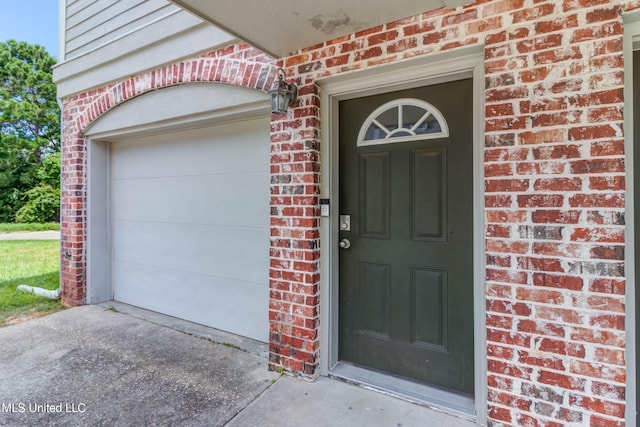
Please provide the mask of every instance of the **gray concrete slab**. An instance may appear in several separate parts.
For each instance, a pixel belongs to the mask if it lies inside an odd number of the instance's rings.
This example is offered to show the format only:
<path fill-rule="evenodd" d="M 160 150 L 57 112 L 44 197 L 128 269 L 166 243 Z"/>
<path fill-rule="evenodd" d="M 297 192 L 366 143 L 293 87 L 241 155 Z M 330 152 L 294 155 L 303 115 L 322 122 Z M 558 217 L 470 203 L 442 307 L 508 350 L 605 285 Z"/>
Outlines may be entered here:
<path fill-rule="evenodd" d="M 49 230 L 47 231 L 21 232 L 0 233 L 0 240 L 60 240 L 60 231 Z"/>
<path fill-rule="evenodd" d="M 240 349 L 244 351 L 268 358 L 268 345 L 258 341 L 184 320 L 144 309 L 127 304 L 115 301 L 109 301 L 98 305 L 108 309 L 114 309 L 118 312 L 162 326 L 169 328 L 191 335 L 202 338 L 234 348 Z"/>
<path fill-rule="evenodd" d="M 76 426 L 161 425 L 222 426 L 270 386 L 280 376 L 267 370 L 267 361 L 262 357 L 203 339 L 98 306 L 86 306 L 71 309 L 25 323 L 0 329 L 0 425 L 40 426 L 47 425 Z"/>
<path fill-rule="evenodd" d="M 97 306 L 78 307 L 24 323 L 0 329 L 0 426 L 228 426 L 232 427 L 261 426 L 357 427 L 362 426 L 471 427 L 473 422 L 434 409 L 407 402 L 385 394 L 324 377 L 312 383 L 267 371 L 266 344 L 124 304 L 110 302 Z"/>
<path fill-rule="evenodd" d="M 284 376 L 227 424 L 227 427 L 261 426 L 296 427 L 302 426 L 325 427 L 369 427 L 374 426 L 407 427 L 478 427 L 473 422 L 425 407 L 407 402 L 375 391 L 369 390 L 326 377 L 321 377 L 312 383 Z"/>

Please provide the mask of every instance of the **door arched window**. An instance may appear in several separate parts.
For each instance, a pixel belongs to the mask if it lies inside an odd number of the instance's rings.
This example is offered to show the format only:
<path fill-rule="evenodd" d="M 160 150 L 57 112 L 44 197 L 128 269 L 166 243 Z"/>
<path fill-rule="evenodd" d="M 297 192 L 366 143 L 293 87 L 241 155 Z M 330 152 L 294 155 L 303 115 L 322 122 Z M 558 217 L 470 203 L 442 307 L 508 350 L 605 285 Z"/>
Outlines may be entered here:
<path fill-rule="evenodd" d="M 370 114 L 364 122 L 358 135 L 357 146 L 365 146 L 447 137 L 449 133 L 446 121 L 438 109 L 429 103 L 418 99 L 408 98 L 402 98 L 385 103 Z"/>

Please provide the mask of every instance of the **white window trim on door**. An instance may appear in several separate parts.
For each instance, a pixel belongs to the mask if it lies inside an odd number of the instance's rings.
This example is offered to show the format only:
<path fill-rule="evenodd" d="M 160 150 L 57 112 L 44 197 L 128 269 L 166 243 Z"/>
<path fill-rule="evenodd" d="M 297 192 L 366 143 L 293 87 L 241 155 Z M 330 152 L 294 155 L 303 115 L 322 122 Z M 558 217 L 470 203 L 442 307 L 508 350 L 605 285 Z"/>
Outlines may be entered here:
<path fill-rule="evenodd" d="M 357 147 L 424 140 L 448 137 L 449 133 L 448 124 L 439 110 L 429 103 L 421 100 L 408 98 L 394 100 L 383 104 L 371 113 L 364 122 L 360 130 L 357 140 Z M 421 118 L 414 123 L 404 124 L 403 110 L 405 106 L 410 106 L 422 109 L 424 113 Z M 389 129 L 378 120 L 384 113 L 397 108 L 397 127 L 393 129 Z M 434 117 L 440 129 L 433 132 L 421 133 L 416 131 L 429 117 Z M 367 133 L 371 127 L 377 128 L 386 136 L 368 138 Z M 399 133 L 409 134 L 401 137 Z"/>
<path fill-rule="evenodd" d="M 484 222 L 483 149 L 484 45 L 477 45 L 448 52 L 440 53 L 318 80 L 321 90 L 322 139 L 321 148 L 321 197 L 331 199 L 331 216 L 321 218 L 321 287 L 320 336 L 321 344 L 320 375 L 329 375 L 338 362 L 338 259 L 339 201 L 338 108 L 339 101 L 381 93 L 423 86 L 472 77 L 474 104 L 473 118 L 474 238 L 474 309 L 475 413 L 471 417 L 482 423 L 486 421 L 487 372 L 485 295 Z M 454 408 L 438 405 L 455 412 Z"/>
<path fill-rule="evenodd" d="M 626 370 L 627 368 L 625 418 L 628 425 L 636 425 L 636 397 L 637 393 L 636 380 L 636 330 L 635 321 L 636 317 L 635 306 L 636 294 L 635 285 L 635 250 L 633 237 L 635 232 L 634 215 L 635 192 L 634 187 L 634 171 L 636 166 L 633 162 L 634 156 L 633 113 L 633 52 L 640 49 L 640 10 L 623 14 L 624 30 L 623 40 L 624 44 L 624 118 L 625 178 L 626 184 L 625 207 L 625 216 L 626 220 L 625 229 L 625 262 L 626 294 L 625 298 L 626 308 L 625 316 L 626 332 Z"/>

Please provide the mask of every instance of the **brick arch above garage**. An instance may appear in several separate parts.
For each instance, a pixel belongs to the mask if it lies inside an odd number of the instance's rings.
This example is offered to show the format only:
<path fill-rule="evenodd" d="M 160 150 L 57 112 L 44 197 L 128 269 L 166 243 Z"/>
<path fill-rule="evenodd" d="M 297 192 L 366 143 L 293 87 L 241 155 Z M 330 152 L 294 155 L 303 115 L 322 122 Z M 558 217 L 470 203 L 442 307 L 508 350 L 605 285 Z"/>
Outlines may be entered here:
<path fill-rule="evenodd" d="M 90 102 L 74 120 L 75 129 L 80 132 L 84 132 L 95 120 L 122 103 L 151 91 L 183 84 L 199 82 L 220 83 L 266 92 L 272 87 L 276 77 L 277 69 L 276 65 L 231 58 L 213 58 L 205 56 L 191 59 L 164 66 L 127 79 L 103 88 L 92 91 L 95 95 Z"/>

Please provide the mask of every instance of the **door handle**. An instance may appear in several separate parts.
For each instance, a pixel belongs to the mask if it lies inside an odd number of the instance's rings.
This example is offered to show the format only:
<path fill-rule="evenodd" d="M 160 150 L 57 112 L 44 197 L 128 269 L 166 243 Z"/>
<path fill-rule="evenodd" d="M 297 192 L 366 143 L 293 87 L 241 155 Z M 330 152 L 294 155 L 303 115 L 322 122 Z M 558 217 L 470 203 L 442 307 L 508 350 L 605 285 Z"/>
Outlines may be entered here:
<path fill-rule="evenodd" d="M 351 244 L 350 240 L 345 238 L 339 242 L 339 244 L 340 248 L 345 249 L 346 249 L 350 248 Z"/>

